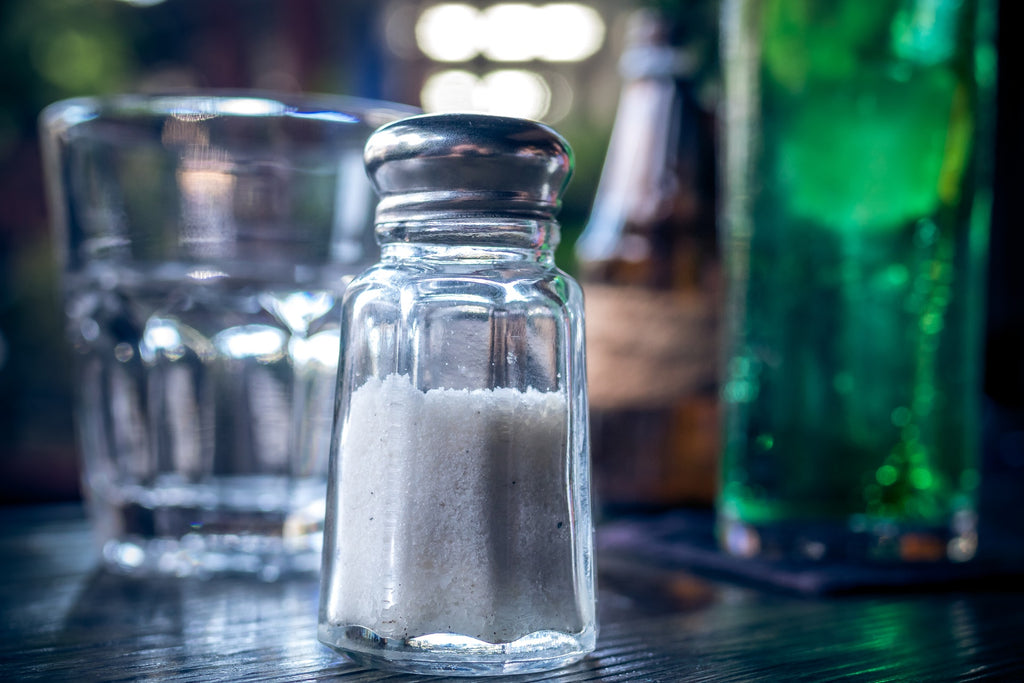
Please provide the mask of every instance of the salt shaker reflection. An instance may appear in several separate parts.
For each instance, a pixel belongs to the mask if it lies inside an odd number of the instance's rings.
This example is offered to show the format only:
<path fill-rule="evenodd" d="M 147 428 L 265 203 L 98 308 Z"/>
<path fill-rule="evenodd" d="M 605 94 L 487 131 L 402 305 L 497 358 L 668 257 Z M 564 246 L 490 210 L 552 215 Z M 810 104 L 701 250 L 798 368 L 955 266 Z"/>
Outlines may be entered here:
<path fill-rule="evenodd" d="M 593 648 L 596 636 L 582 304 L 580 287 L 553 263 L 559 228 L 554 218 L 573 163 L 568 145 L 550 129 L 530 121 L 477 115 L 434 115 L 408 119 L 383 127 L 368 142 L 365 154 L 368 170 L 381 198 L 376 218 L 382 261 L 352 281 L 343 306 L 340 404 L 329 481 L 319 639 L 364 664 L 412 672 L 479 675 L 546 670 L 578 660 Z"/>

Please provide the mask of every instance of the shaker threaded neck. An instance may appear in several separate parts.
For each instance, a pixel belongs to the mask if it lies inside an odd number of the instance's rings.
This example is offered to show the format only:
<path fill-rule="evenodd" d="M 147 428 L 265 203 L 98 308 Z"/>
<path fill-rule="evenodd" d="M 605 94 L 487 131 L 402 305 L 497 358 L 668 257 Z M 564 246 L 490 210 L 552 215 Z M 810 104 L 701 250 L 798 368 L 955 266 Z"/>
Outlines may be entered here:
<path fill-rule="evenodd" d="M 414 253 L 419 258 L 435 258 L 447 260 L 530 260 L 553 263 L 554 253 L 561 239 L 558 221 L 499 218 L 490 219 L 478 217 L 380 223 L 376 226 L 377 238 L 382 250 L 382 257 L 386 259 L 393 256 L 404 257 Z"/>

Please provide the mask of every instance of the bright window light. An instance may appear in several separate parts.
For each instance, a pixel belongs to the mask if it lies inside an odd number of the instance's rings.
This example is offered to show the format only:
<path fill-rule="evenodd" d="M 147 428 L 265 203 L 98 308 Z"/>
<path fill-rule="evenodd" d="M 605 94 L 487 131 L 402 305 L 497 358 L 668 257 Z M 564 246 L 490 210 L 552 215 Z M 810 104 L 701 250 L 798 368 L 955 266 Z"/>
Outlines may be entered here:
<path fill-rule="evenodd" d="M 478 96 L 483 98 L 486 110 L 491 113 L 530 119 L 541 119 L 547 112 L 550 105 L 550 90 L 544 78 L 535 72 L 517 69 L 495 71 L 485 75 L 477 91 Z"/>
<path fill-rule="evenodd" d="M 474 111 L 474 92 L 479 80 L 477 76 L 467 71 L 461 70 L 447 70 L 433 74 L 427 78 L 422 88 L 420 98 L 422 108 L 428 112 L 451 111 Z"/>
<path fill-rule="evenodd" d="M 592 8 L 578 3 L 553 3 L 538 8 L 538 26 L 543 27 L 543 39 L 538 57 L 543 60 L 555 62 L 572 62 L 585 60 L 597 52 L 603 44 L 605 33 L 604 22 L 599 13 Z"/>
<path fill-rule="evenodd" d="M 415 25 L 416 44 L 424 54 L 435 61 L 448 62 L 464 62 L 481 55 L 490 60 L 501 62 L 525 62 L 535 60 L 554 62 L 572 62 L 587 59 L 599 50 L 605 39 L 605 24 L 600 14 L 592 8 L 577 2 L 558 2 L 536 5 L 519 2 L 500 2 L 481 10 L 466 3 L 441 3 L 430 6 L 421 13 Z"/>
<path fill-rule="evenodd" d="M 480 50 L 486 58 L 496 61 L 528 61 L 537 57 L 542 47 L 540 43 L 544 38 L 538 8 L 524 3 L 500 3 L 487 8 L 482 15 L 480 38 Z"/>
<path fill-rule="evenodd" d="M 427 79 L 421 92 L 421 105 L 426 112 L 454 111 L 487 113 L 531 119 L 541 119 L 549 110 L 551 99 L 550 87 L 541 75 L 531 71 L 515 69 L 502 69 L 485 74 L 482 78 L 464 70 L 446 70 L 434 74 Z"/>
<path fill-rule="evenodd" d="M 426 56 L 437 61 L 448 62 L 468 61 L 478 54 L 479 10 L 471 5 L 460 3 L 442 3 L 427 8 L 420 16 L 415 27 L 416 43 Z"/>

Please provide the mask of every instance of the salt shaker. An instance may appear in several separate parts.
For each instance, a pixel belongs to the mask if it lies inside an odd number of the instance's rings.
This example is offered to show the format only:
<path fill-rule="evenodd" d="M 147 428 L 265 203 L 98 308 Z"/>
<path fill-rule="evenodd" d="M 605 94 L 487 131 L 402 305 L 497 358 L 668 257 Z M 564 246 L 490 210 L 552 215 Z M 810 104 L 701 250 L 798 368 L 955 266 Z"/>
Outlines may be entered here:
<path fill-rule="evenodd" d="M 474 676 L 547 670 L 577 661 L 595 647 L 596 625 L 582 293 L 576 281 L 555 266 L 553 254 L 560 235 L 555 215 L 572 170 L 572 151 L 561 137 L 541 123 L 466 113 L 410 117 L 379 129 L 367 142 L 363 160 L 380 199 L 375 222 L 382 260 L 349 284 L 344 303 L 339 399 L 329 479 L 319 630 L 319 640 L 364 665 L 418 673 Z"/>

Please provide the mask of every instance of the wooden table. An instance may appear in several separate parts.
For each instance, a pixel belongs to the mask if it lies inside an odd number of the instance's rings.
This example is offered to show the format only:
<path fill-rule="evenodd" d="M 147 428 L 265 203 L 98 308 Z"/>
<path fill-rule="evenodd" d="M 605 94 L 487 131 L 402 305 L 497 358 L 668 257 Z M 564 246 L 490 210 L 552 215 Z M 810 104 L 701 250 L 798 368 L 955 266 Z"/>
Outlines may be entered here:
<path fill-rule="evenodd" d="M 578 665 L 545 674 L 491 680 L 570 682 L 585 681 L 824 681 L 1024 680 L 1024 590 L 1013 574 L 951 586 L 836 595 L 808 595 L 707 576 L 664 562 L 652 562 L 605 541 L 599 554 L 601 632 L 597 651 Z M 0 681 L 396 681 L 427 679 L 362 669 L 318 644 L 316 634 L 317 578 L 299 577 L 268 584 L 254 579 L 175 580 L 131 579 L 110 574 L 97 567 L 89 527 L 79 505 L 0 509 Z"/>

